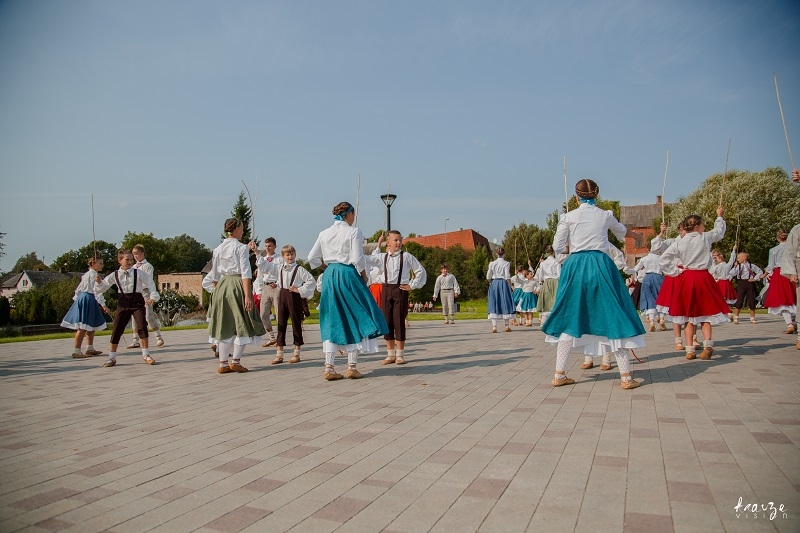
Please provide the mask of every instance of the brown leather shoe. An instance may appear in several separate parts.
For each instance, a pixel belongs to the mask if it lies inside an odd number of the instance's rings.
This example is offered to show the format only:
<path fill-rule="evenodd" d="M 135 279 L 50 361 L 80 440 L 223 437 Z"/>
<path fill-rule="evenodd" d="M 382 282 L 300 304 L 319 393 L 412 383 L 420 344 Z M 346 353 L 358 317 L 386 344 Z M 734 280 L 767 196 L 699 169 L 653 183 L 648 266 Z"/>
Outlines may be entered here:
<path fill-rule="evenodd" d="M 796 329 L 794 325 L 790 325 L 787 327 L 787 331 L 786 329 L 785 334 L 792 334 L 796 332 Z M 88 354 L 88 349 L 87 352 Z"/>
<path fill-rule="evenodd" d="M 636 381 L 631 380 L 629 381 L 625 380 L 621 381 L 621 387 L 622 389 L 627 390 L 633 389 L 638 387 L 642 384 L 641 383 Z"/>
<path fill-rule="evenodd" d="M 798 340 L 796 346 L 797 349 L 800 350 L 800 340 Z"/>
<path fill-rule="evenodd" d="M 228 366 L 222 366 L 218 367 L 218 373 L 222 374 L 227 373 L 233 372 L 233 370 Z"/>
<path fill-rule="evenodd" d="M 289 361 L 290 364 L 299 363 L 301 360 L 299 354 L 295 353 Z"/>
<path fill-rule="evenodd" d="M 359 379 L 363 377 L 363 375 L 356 369 L 348 369 L 346 373 L 346 377 L 349 379 Z"/>
<path fill-rule="evenodd" d="M 649 332 L 654 332 L 656 331 L 656 327 L 655 323 L 651 323 L 649 327 Z"/>
<path fill-rule="evenodd" d="M 396 357 L 391 356 L 387 356 L 384 360 L 381 361 L 381 365 L 385 365 L 394 364 L 396 361 Z"/>
<path fill-rule="evenodd" d="M 512 331 L 510 327 L 505 327 L 504 330 L 504 332 L 510 332 Z"/>
<path fill-rule="evenodd" d="M 603 371 L 607 371 L 612 369 L 612 365 L 610 364 L 604 363 L 600 365 L 600 369 Z"/>
<path fill-rule="evenodd" d="M 660 323 L 660 330 L 663 331 L 667 331 L 667 327 L 665 323 L 663 321 L 661 322 Z"/>
<path fill-rule="evenodd" d="M 336 371 L 330 372 L 326 371 L 323 376 L 325 380 L 331 381 L 335 380 L 339 380 L 345 377 L 341 374 L 334 372 Z"/>
<path fill-rule="evenodd" d="M 401 365 L 406 364 L 406 362 L 403 356 L 397 356 L 395 359 L 396 364 Z"/>
<path fill-rule="evenodd" d="M 88 356 L 93 356 L 100 355 L 104 352 L 93 349 L 87 349 L 85 353 Z"/>
<path fill-rule="evenodd" d="M 109 359 L 109 360 L 105 362 L 103 366 L 106 367 L 112 367 L 116 365 L 116 359 Z"/>
<path fill-rule="evenodd" d="M 91 354 L 85 353 L 74 353 L 73 351 L 72 356 L 72 358 L 77 359 L 87 358 L 91 357 Z"/>
<path fill-rule="evenodd" d="M 271 364 L 274 365 L 283 363 L 283 357 L 281 356 L 277 356 L 272 360 Z"/>
<path fill-rule="evenodd" d="M 566 385 L 574 384 L 575 382 L 573 379 L 569 378 L 564 375 L 564 377 L 562 378 L 556 379 L 554 378 L 551 382 L 551 384 L 555 387 Z"/>
<path fill-rule="evenodd" d="M 713 353 L 713 348 L 711 347 L 705 347 L 702 351 L 699 356 L 699 358 L 703 360 L 710 360 Z"/>
<path fill-rule="evenodd" d="M 155 360 L 149 355 L 143 357 L 144 362 L 149 365 L 151 365 L 155 364 Z"/>
<path fill-rule="evenodd" d="M 250 371 L 249 370 L 249 369 L 245 367 L 238 362 L 231 362 L 229 366 L 230 370 L 241 373 Z"/>
<path fill-rule="evenodd" d="M 593 368 L 593 362 L 585 362 L 579 367 L 582 369 L 589 369 Z"/>
<path fill-rule="evenodd" d="M 685 356 L 687 360 L 692 360 L 696 358 L 696 355 L 694 351 L 688 352 L 687 350 L 686 356 Z"/>
<path fill-rule="evenodd" d="M 678 351 L 684 351 L 685 349 L 685 348 L 682 342 L 680 342 L 675 344 L 675 350 Z"/>

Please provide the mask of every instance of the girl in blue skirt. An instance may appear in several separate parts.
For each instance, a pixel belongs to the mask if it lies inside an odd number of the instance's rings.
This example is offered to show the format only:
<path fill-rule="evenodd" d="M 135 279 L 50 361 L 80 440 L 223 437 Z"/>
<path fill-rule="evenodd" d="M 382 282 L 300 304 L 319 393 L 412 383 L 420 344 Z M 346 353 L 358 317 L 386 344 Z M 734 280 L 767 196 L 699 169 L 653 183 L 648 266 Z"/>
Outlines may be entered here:
<path fill-rule="evenodd" d="M 614 354 L 618 363 L 623 389 L 632 389 L 641 385 L 631 378 L 629 355 L 630 349 L 644 346 L 644 329 L 625 286 L 624 281 L 613 261 L 605 251 L 609 249 L 608 230 L 612 231 L 619 239 L 639 236 L 615 219 L 611 211 L 604 211 L 595 206 L 595 200 L 599 193 L 599 187 L 593 180 L 583 179 L 576 184 L 576 196 L 580 203 L 579 208 L 565 214 L 560 218 L 553 245 L 555 252 L 560 254 L 568 248 L 570 253 L 562 268 L 553 311 L 542 328 L 548 342 L 557 345 L 556 372 L 551 384 L 558 386 L 576 383 L 565 375 L 569 353 L 574 349 L 580 349 L 587 355 Z"/>
<path fill-rule="evenodd" d="M 102 311 L 108 312 L 102 292 L 96 291 L 98 272 L 103 270 L 104 262 L 102 258 L 95 257 L 88 260 L 89 270 L 82 277 L 73 297 L 74 302 L 63 319 L 61 325 L 62 327 L 75 330 L 73 358 L 84 358 L 102 354 L 102 352 L 95 349 L 93 345 L 95 331 L 104 329 L 108 326 Z M 87 340 L 87 348 L 85 353 L 81 352 L 81 346 L 85 336 Z"/>
<path fill-rule="evenodd" d="M 510 263 L 504 259 L 504 248 L 501 247 L 496 250 L 497 258 L 489 264 L 486 278 L 490 281 L 490 285 L 488 293 L 488 317 L 492 322 L 492 333 L 497 333 L 497 321 L 502 319 L 504 323 L 504 332 L 510 332 L 509 321 L 516 316 L 515 305 L 513 300 L 510 279 Z"/>
<path fill-rule="evenodd" d="M 358 352 L 375 353 L 379 350 L 377 339 L 388 332 L 388 327 L 381 310 L 367 287 L 366 260 L 363 253 L 363 236 L 359 228 L 354 227 L 355 213 L 352 205 L 343 201 L 333 208 L 334 224 L 320 233 L 308 256 L 311 268 L 323 267 L 325 271 L 321 281 L 319 310 L 320 330 L 325 358 L 325 371 L 323 377 L 327 380 L 337 380 L 345 377 L 334 370 L 334 357 L 340 350 L 347 353 L 348 360 L 347 378 L 356 379 L 363 377 L 356 368 Z"/>

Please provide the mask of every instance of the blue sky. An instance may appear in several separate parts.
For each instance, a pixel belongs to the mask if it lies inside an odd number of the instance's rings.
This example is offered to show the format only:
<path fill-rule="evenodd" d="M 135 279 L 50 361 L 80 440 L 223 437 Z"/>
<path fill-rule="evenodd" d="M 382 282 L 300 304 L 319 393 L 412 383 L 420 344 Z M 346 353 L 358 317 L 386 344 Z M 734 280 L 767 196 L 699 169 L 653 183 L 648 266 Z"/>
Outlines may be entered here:
<path fill-rule="evenodd" d="M 84 1 L 0 1 L 0 178 L 3 190 L 0 223 L 6 255 L 0 269 L 7 272 L 21 255 L 34 251 L 47 262 L 92 242 L 91 194 L 94 198 L 96 238 L 118 243 L 128 230 L 166 238 L 186 233 L 213 248 L 245 180 L 254 196 L 256 234 L 296 245 L 302 258 L 331 219 L 330 208 L 340 200 L 356 201 L 358 172 L 361 176 L 359 225 L 367 236 L 383 225 L 385 208 L 379 198 L 390 187 L 399 196 L 392 210 L 392 226 L 405 233 L 430 234 L 459 228 L 473 228 L 492 240 L 520 221 L 540 225 L 564 201 L 563 159 L 566 155 L 569 184 L 588 176 L 599 182 L 602 196 L 631 205 L 650 203 L 661 193 L 666 154 L 670 150 L 667 202 L 693 191 L 708 175 L 723 171 L 728 140 L 732 138 L 729 168 L 759 171 L 769 166 L 791 167 L 772 78 L 777 71 L 789 136 L 800 159 L 800 7 L 793 1 L 421 1 Z"/>

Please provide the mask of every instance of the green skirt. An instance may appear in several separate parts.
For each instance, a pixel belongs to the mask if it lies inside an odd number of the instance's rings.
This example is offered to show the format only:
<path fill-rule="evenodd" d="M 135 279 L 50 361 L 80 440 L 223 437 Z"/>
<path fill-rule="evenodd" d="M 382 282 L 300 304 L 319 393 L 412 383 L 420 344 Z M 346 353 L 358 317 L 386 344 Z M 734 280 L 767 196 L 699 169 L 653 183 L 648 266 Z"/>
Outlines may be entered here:
<path fill-rule="evenodd" d="M 239 345 L 261 342 L 261 336 L 265 335 L 266 331 L 255 306 L 248 314 L 244 307 L 244 292 L 241 275 L 227 275 L 222 277 L 213 292 L 208 314 L 209 320 L 208 332 L 209 336 L 209 343 L 230 342 Z"/>

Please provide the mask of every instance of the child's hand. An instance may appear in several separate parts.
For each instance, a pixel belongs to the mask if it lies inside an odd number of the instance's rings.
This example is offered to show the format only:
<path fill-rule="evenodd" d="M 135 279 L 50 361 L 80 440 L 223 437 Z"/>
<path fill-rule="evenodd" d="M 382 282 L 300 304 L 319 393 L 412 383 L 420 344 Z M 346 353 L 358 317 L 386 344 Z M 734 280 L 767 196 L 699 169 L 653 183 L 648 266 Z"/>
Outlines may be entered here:
<path fill-rule="evenodd" d="M 408 284 L 403 284 L 399 285 L 399 288 L 404 291 L 410 291 L 411 289 L 410 285 Z"/>
<path fill-rule="evenodd" d="M 147 299 L 149 300 L 145 300 L 145 304 L 148 306 L 152 306 L 154 304 L 154 300 L 152 299 Z"/>
<path fill-rule="evenodd" d="M 798 282 L 798 276 L 794 274 L 793 274 L 789 276 L 790 281 L 795 284 L 799 283 Z"/>
<path fill-rule="evenodd" d="M 298 293 L 300 292 L 298 287 L 293 286 L 289 288 L 290 293 L 291 292 Z"/>
<path fill-rule="evenodd" d="M 102 283 L 102 277 L 98 274 L 95 279 L 96 282 L 98 283 Z"/>
<path fill-rule="evenodd" d="M 720 207 L 719 205 L 716 211 L 719 218 L 723 216 L 723 208 L 720 204 Z"/>

